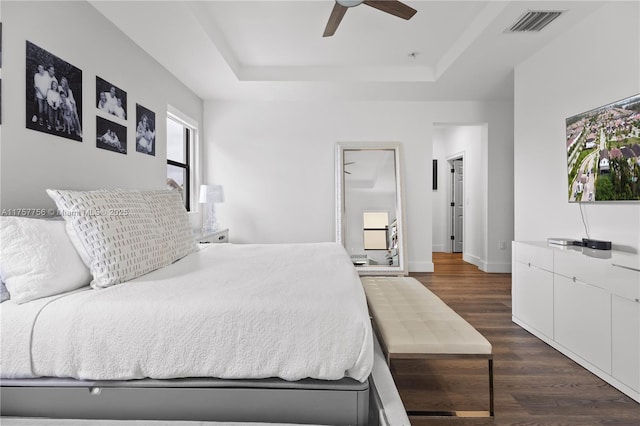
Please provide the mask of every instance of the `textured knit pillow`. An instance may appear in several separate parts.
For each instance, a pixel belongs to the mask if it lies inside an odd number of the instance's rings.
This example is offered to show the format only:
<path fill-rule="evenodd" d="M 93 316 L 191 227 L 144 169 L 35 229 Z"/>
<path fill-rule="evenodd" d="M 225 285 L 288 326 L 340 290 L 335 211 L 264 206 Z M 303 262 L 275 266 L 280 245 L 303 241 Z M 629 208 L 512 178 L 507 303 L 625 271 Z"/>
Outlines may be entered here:
<path fill-rule="evenodd" d="M 88 265 L 93 277 L 90 285 L 94 288 L 102 288 L 127 281 L 169 264 L 166 248 L 155 220 L 155 216 L 139 191 L 114 190 L 81 191 L 49 190 L 46 191 L 55 202 L 67 225 L 67 232 L 83 260 Z"/>
<path fill-rule="evenodd" d="M 20 304 L 36 299 L 66 292 L 88 285 L 91 279 L 89 271 L 78 255 L 65 230 L 65 222 L 59 221 L 1 216 L 0 221 L 0 263 L 2 267 L 1 277 L 13 301 Z"/>
<path fill-rule="evenodd" d="M 153 191 L 142 191 L 142 195 L 151 208 L 163 240 L 167 248 L 167 253 L 171 262 L 178 260 L 198 250 L 197 246 L 186 209 L 184 205 L 182 197 L 179 192 L 168 190 L 157 190 Z"/>

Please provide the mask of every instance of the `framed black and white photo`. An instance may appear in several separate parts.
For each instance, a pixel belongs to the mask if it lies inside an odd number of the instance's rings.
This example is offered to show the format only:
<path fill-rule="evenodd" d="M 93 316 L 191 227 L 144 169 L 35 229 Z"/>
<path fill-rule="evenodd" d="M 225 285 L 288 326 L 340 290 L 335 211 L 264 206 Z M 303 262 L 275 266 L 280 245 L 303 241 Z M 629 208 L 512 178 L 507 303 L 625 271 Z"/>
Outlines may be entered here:
<path fill-rule="evenodd" d="M 26 128 L 82 142 L 82 71 L 76 67 L 32 43 L 27 40 L 26 45 Z"/>
<path fill-rule="evenodd" d="M 123 120 L 127 120 L 127 93 L 123 90 L 97 76 L 96 79 L 96 105 L 99 110 L 117 117 Z"/>
<path fill-rule="evenodd" d="M 127 128 L 121 125 L 101 117 L 97 116 L 96 119 L 96 146 L 99 148 L 125 154 L 127 153 Z"/>
<path fill-rule="evenodd" d="M 155 139 L 156 135 L 155 120 L 155 113 L 139 104 L 136 104 L 136 120 L 137 124 L 136 129 L 136 151 L 139 152 L 150 155 L 155 156 Z"/>

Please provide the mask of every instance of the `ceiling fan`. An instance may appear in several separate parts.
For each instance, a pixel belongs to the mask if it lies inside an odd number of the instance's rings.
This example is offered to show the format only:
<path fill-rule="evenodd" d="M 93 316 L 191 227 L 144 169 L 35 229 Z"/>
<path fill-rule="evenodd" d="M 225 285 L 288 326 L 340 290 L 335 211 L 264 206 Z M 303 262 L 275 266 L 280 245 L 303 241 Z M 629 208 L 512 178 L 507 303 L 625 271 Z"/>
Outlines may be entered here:
<path fill-rule="evenodd" d="M 401 18 L 408 20 L 418 11 L 397 0 L 335 0 L 335 4 L 330 16 L 322 37 L 328 37 L 333 35 L 344 16 L 348 8 L 354 7 L 363 3 L 369 6 Z"/>

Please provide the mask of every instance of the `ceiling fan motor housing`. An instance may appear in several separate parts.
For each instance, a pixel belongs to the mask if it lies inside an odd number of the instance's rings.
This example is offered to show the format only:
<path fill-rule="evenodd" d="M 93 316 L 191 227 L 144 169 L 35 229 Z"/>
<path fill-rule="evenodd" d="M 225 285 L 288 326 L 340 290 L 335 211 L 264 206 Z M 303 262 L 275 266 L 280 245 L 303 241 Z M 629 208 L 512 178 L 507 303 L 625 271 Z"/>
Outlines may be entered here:
<path fill-rule="evenodd" d="M 352 7 L 360 5 L 365 0 L 336 0 L 337 3 L 345 7 Z"/>

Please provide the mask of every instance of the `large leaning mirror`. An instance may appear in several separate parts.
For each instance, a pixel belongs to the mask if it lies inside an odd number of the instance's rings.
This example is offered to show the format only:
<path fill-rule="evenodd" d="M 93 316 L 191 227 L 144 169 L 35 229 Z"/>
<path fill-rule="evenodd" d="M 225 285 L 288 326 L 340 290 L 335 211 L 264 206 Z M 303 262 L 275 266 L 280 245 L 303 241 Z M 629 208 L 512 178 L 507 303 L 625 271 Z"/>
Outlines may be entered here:
<path fill-rule="evenodd" d="M 401 157 L 400 143 L 351 143 L 341 142 L 336 144 L 336 239 L 345 247 L 360 275 L 403 275 L 407 273 L 406 261 L 407 257 L 404 230 Z"/>

